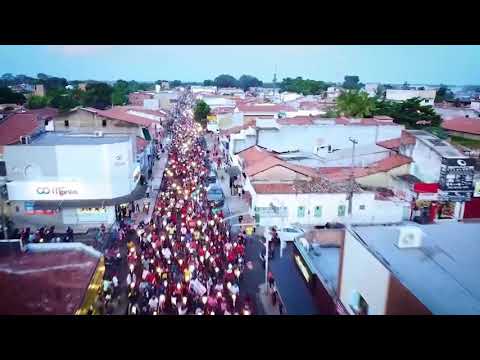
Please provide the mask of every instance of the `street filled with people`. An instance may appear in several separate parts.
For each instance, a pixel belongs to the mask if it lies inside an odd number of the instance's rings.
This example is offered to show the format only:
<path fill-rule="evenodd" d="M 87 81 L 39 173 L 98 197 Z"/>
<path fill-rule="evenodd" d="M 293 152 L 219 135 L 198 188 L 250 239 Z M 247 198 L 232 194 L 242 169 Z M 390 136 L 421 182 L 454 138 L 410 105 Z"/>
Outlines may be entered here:
<path fill-rule="evenodd" d="M 125 281 L 128 291 L 128 314 L 137 315 L 164 315 L 249 315 L 254 312 L 253 301 L 248 294 L 244 295 L 240 289 L 245 260 L 246 235 L 242 232 L 237 235 L 231 234 L 228 223 L 222 210 L 207 200 L 208 175 L 210 168 L 209 156 L 203 136 L 203 129 L 189 117 L 179 115 L 171 125 L 168 160 L 165 168 L 161 187 L 151 219 L 146 223 L 142 222 L 135 228 L 121 222 L 119 243 L 127 241 L 127 273 Z M 114 290 L 119 288 L 117 276 L 111 284 Z M 123 235 L 133 232 L 133 236 Z"/>

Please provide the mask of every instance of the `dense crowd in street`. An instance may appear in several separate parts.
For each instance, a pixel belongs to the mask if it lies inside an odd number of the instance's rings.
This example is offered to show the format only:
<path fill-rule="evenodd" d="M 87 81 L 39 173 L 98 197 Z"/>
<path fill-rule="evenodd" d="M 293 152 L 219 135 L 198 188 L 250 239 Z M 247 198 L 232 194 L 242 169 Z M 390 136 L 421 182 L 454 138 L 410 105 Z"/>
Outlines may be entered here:
<path fill-rule="evenodd" d="M 248 315 L 253 312 L 253 300 L 248 296 L 243 296 L 240 291 L 240 283 L 244 266 L 244 258 L 246 237 L 244 233 L 234 236 L 230 232 L 222 210 L 214 208 L 207 200 L 207 177 L 209 170 L 209 162 L 201 127 L 188 117 L 181 117 L 170 128 L 171 141 L 167 165 L 165 169 L 161 188 L 151 220 L 147 224 L 141 223 L 136 229 L 136 235 L 127 244 L 128 252 L 127 259 L 128 273 L 125 280 L 128 287 L 128 314 L 226 315 L 233 314 Z M 128 225 L 121 224 L 120 235 L 129 231 Z M 118 279 L 114 279 L 117 284 L 114 288 L 118 288 Z"/>

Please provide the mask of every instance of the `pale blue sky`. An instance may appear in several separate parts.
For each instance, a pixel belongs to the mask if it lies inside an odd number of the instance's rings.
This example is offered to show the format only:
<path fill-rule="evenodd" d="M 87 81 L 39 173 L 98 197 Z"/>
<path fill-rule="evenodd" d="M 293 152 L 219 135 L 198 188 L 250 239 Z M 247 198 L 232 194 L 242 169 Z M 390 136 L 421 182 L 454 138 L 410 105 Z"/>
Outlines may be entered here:
<path fill-rule="evenodd" d="M 436 84 L 440 83 L 460 85 L 480 84 L 480 72 L 477 67 L 480 62 L 480 46 L 427 46 L 423 45 L 407 46 L 308 46 L 304 45 L 292 46 L 244 46 L 237 45 L 219 46 L 203 45 L 187 46 L 162 45 L 156 46 L 109 46 L 105 45 L 95 46 L 84 45 L 76 46 L 12 46 L 0 45 L 0 73 L 23 74 L 33 76 L 40 72 L 69 79 L 126 80 L 152 81 L 160 79 L 189 81 L 200 81 L 211 79 L 220 74 L 227 73 L 237 77 L 243 74 L 253 75 L 266 82 L 271 82 L 276 64 L 279 79 L 300 76 L 317 80 L 334 81 L 342 81 L 346 74 L 359 75 L 362 82 L 421 83 Z"/>

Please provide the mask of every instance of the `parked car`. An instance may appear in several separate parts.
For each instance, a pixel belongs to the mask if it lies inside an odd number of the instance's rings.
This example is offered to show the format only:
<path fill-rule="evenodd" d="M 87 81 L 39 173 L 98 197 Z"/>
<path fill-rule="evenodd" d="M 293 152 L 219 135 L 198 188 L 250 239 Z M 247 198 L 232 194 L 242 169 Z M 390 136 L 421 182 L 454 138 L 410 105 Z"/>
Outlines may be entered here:
<path fill-rule="evenodd" d="M 302 235 L 306 232 L 304 230 L 296 226 L 291 225 L 287 225 L 287 226 L 280 227 L 276 227 L 275 226 L 278 237 L 281 241 L 292 241 L 297 237 Z M 272 229 L 273 228 L 269 227 L 264 231 L 264 237 L 269 241 L 273 240 L 272 239 Z"/>
<path fill-rule="evenodd" d="M 211 169 L 207 177 L 207 183 L 210 184 L 215 184 L 217 181 L 217 172 L 213 169 Z"/>
<path fill-rule="evenodd" d="M 224 192 L 223 191 L 221 187 L 217 186 L 211 186 L 207 192 L 207 200 L 212 203 L 215 208 L 220 208 L 224 206 L 225 198 Z"/>

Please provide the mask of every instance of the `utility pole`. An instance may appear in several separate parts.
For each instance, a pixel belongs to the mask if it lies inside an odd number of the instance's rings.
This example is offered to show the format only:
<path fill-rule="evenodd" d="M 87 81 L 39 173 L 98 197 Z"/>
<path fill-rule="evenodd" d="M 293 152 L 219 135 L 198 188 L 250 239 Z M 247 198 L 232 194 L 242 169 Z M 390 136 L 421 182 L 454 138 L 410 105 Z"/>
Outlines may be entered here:
<path fill-rule="evenodd" d="M 277 77 L 276 73 L 277 71 L 277 67 L 275 64 L 275 70 L 273 80 L 273 100 L 275 100 L 276 88 Z"/>
<path fill-rule="evenodd" d="M 352 215 L 353 198 L 354 186 L 354 173 L 355 161 L 354 163 L 355 157 L 355 147 L 358 143 L 359 142 L 355 139 L 350 137 L 349 140 L 353 144 L 352 151 L 352 164 L 351 169 L 350 184 L 349 188 L 348 205 L 348 216 L 351 217 Z"/>

